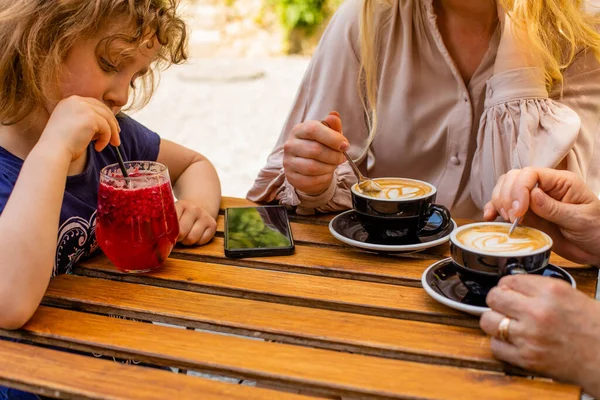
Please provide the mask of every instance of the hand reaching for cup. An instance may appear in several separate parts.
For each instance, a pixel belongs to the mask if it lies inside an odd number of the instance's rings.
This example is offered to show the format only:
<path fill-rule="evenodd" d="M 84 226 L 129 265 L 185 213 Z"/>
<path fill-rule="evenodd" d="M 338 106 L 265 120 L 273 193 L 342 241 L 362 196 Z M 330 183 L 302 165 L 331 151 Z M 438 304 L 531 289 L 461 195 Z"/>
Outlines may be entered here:
<path fill-rule="evenodd" d="M 600 201 L 577 175 L 571 172 L 544 168 L 533 168 L 529 167 L 521 170 L 513 170 L 501 176 L 492 194 L 492 199 L 484 208 L 484 220 L 492 221 L 499 215 L 506 220 L 513 222 L 516 217 L 524 217 L 522 223 L 542 230 L 551 236 L 554 242 L 553 250 L 562 256 L 579 263 L 600 265 Z"/>
<path fill-rule="evenodd" d="M 336 168 L 346 160 L 342 152 L 349 148 L 349 144 L 342 132 L 342 122 L 337 112 L 331 112 L 324 120 L 328 126 L 318 121 L 307 121 L 297 125 L 293 129 L 290 137 L 284 145 L 283 167 L 288 181 L 295 189 L 309 195 L 318 195 L 327 190 L 331 184 Z"/>

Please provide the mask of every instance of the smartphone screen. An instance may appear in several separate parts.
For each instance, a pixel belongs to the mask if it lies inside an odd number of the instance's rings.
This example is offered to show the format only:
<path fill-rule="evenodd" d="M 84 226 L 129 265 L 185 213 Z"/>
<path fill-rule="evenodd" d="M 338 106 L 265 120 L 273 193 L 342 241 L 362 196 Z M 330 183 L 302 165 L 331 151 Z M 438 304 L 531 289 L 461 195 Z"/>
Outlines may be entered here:
<path fill-rule="evenodd" d="M 227 208 L 225 214 L 225 254 L 229 257 L 245 257 L 293 254 L 294 246 L 286 208 L 282 206 L 260 206 L 253 207 Z"/>

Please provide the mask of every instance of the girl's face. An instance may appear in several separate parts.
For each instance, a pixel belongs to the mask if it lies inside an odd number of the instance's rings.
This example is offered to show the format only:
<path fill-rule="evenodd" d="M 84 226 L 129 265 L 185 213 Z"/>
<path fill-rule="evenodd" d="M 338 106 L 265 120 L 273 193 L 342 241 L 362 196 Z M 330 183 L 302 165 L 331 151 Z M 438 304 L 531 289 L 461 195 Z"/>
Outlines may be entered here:
<path fill-rule="evenodd" d="M 97 37 L 78 41 L 67 54 L 59 78 L 59 100 L 75 95 L 97 99 L 107 105 L 115 115 L 127 104 L 131 87 L 134 81 L 146 73 L 159 52 L 160 45 L 155 37 L 149 39 L 140 47 L 131 51 L 122 52 L 130 47 L 116 39 L 111 45 L 108 54 L 104 49 L 104 45 L 97 46 L 105 38 L 104 34 Z"/>

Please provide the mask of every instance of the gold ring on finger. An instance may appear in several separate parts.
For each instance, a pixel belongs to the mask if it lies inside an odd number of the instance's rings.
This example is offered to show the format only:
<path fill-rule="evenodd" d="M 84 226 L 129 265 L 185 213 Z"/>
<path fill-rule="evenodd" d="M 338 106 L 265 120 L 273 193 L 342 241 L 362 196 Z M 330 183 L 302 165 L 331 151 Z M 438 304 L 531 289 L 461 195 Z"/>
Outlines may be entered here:
<path fill-rule="evenodd" d="M 498 337 L 500 340 L 508 342 L 509 340 L 509 328 L 512 321 L 509 317 L 504 317 L 500 322 L 498 328 Z"/>

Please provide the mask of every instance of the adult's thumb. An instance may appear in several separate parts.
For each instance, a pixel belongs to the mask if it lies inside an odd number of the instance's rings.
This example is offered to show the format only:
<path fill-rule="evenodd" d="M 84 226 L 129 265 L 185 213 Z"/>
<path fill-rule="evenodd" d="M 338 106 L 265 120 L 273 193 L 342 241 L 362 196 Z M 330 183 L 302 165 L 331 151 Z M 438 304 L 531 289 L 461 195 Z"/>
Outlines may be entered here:
<path fill-rule="evenodd" d="M 558 201 L 549 196 L 539 188 L 535 188 L 532 192 L 530 206 L 532 211 L 540 217 L 561 226 L 563 226 L 571 220 L 573 204 L 565 204 Z"/>

